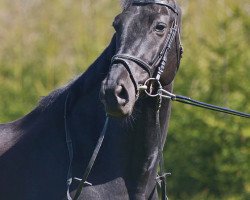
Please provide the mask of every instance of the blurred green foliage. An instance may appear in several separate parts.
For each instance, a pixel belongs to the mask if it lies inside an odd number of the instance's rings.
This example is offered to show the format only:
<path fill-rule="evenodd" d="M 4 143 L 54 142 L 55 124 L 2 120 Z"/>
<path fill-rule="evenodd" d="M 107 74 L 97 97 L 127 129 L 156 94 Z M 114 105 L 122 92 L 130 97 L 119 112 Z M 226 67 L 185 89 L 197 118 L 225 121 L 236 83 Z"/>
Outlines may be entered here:
<path fill-rule="evenodd" d="M 83 72 L 102 51 L 108 43 L 114 31 L 111 26 L 113 18 L 121 11 L 118 0 L 98 0 L 98 3 L 90 0 L 11 0 L 1 0 L 0 5 L 0 122 L 6 122 L 18 118 L 29 112 L 36 104 L 40 97 L 44 96 L 57 87 L 66 83 L 75 76 Z M 168 188 L 170 199 L 217 200 L 217 199 L 240 200 L 250 199 L 250 124 L 249 120 L 203 110 L 174 102 L 168 139 L 165 149 L 166 169 L 172 172 L 172 176 L 168 179 Z M 175 92 L 195 98 L 206 102 L 229 107 L 250 113 L 250 61 L 250 0 L 179 0 L 183 13 L 183 42 L 185 51 L 181 66 L 175 82 Z"/>

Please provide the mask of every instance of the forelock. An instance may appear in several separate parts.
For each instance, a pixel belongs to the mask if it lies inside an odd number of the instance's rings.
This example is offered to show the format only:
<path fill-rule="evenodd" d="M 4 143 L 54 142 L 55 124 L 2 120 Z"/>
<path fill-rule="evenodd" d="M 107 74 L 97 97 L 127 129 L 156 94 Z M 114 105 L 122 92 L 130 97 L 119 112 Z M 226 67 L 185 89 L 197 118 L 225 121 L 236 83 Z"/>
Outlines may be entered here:
<path fill-rule="evenodd" d="M 123 9 L 125 9 L 129 7 L 133 1 L 134 0 L 120 0 L 122 8 Z"/>
<path fill-rule="evenodd" d="M 133 0 L 120 0 L 121 6 L 123 10 L 128 8 L 133 2 Z M 176 4 L 176 1 L 174 0 L 166 0 L 170 3 Z"/>

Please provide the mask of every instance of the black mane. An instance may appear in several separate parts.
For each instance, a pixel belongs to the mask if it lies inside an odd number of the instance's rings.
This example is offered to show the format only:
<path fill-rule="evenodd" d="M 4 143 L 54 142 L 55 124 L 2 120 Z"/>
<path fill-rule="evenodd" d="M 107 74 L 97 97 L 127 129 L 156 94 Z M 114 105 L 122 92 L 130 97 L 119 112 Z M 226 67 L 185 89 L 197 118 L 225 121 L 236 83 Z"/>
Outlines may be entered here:
<path fill-rule="evenodd" d="M 67 94 L 70 89 L 74 86 L 74 84 L 79 77 L 71 81 L 67 84 L 66 85 L 56 89 L 50 93 L 49 94 L 49 95 L 42 97 L 41 98 L 39 101 L 37 108 L 43 110 L 44 110 L 51 107 L 54 103 L 57 103 L 58 99 L 59 99 Z"/>

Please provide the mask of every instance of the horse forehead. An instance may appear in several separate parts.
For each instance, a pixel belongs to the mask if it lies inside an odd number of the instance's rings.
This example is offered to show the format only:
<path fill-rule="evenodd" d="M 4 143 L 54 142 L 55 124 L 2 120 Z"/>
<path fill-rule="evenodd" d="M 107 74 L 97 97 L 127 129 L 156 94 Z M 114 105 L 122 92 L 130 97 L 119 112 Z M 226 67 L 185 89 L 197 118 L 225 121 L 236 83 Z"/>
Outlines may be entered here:
<path fill-rule="evenodd" d="M 156 4 L 149 4 L 145 5 L 133 5 L 131 6 L 127 9 L 123 11 L 123 14 L 128 17 L 132 17 L 139 16 L 143 17 L 144 16 L 151 16 L 168 15 L 169 13 L 167 7 Z"/>
<path fill-rule="evenodd" d="M 144 27 L 142 26 L 148 23 L 152 23 L 155 19 L 158 19 L 163 18 L 169 15 L 169 13 L 166 7 L 165 6 L 155 5 L 150 4 L 152 5 L 140 6 L 136 6 L 134 5 L 132 6 L 127 10 L 123 13 L 123 23 L 126 24 L 130 24 L 130 26 L 136 25 L 136 27 L 140 26 L 140 29 Z"/>

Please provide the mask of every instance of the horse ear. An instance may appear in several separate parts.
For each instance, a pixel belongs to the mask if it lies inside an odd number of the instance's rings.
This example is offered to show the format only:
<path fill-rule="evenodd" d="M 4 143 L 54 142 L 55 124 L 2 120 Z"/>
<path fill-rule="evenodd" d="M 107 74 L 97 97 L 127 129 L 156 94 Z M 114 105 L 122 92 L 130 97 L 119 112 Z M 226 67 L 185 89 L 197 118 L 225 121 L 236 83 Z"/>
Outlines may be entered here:
<path fill-rule="evenodd" d="M 120 0 L 120 4 L 123 10 L 125 8 L 126 0 Z"/>

